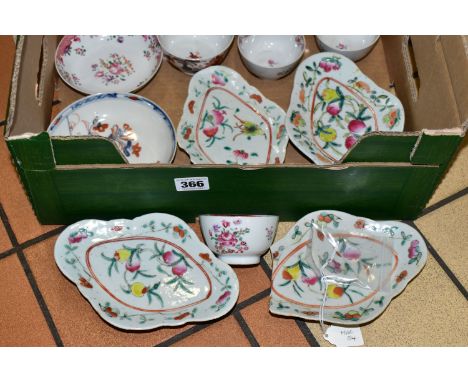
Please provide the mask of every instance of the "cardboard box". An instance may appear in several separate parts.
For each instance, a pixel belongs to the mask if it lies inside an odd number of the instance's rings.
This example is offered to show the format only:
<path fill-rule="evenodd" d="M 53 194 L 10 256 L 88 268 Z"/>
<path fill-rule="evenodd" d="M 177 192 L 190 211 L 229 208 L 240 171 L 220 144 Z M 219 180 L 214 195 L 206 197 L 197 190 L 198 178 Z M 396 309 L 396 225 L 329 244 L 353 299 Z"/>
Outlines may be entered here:
<path fill-rule="evenodd" d="M 86 218 L 108 219 L 122 217 L 130 218 L 154 211 L 171 213 L 191 222 L 201 213 L 240 213 L 279 214 L 281 220 L 296 220 L 311 211 L 319 209 L 336 209 L 376 219 L 415 219 L 431 197 L 462 141 L 468 125 L 468 66 L 464 36 L 383 36 L 370 55 L 358 63 L 359 68 L 380 86 L 394 91 L 404 104 L 406 116 L 405 132 L 399 133 L 373 133 L 365 136 L 339 164 L 328 166 L 316 166 L 304 157 L 289 142 L 285 164 L 281 165 L 249 166 L 191 165 L 186 153 L 178 149 L 173 165 L 128 165 L 114 145 L 104 138 L 85 139 L 81 138 L 51 139 L 45 131 L 52 117 L 69 104 L 82 96 L 59 80 L 54 68 L 54 53 L 58 40 L 56 36 L 21 36 L 18 40 L 5 136 L 8 147 L 39 221 L 44 224 L 65 224 Z M 154 79 L 138 93 L 153 100 L 166 110 L 176 126 L 180 118 L 190 78 L 164 62 Z M 241 62 L 235 41 L 224 64 L 236 70 L 267 97 L 287 110 L 295 73 L 277 81 L 261 80 L 250 74 Z M 206 191 L 176 192 L 174 178 L 208 176 L 210 189 Z M 304 58 L 318 51 L 313 37 L 308 36 Z M 52 107 L 54 97 L 62 102 Z"/>

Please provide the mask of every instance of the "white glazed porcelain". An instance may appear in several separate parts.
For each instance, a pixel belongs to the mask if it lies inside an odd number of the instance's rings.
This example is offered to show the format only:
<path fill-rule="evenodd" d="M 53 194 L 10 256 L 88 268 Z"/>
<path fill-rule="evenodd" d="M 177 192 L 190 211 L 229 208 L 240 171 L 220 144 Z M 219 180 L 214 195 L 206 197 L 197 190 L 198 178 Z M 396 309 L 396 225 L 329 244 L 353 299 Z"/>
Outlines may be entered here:
<path fill-rule="evenodd" d="M 228 313 L 236 302 L 239 292 L 239 284 L 236 275 L 230 267 L 217 259 L 187 224 L 177 217 L 168 214 L 154 213 L 131 220 L 121 219 L 109 221 L 91 220 L 84 220 L 70 226 L 60 234 L 55 245 L 54 254 L 56 263 L 63 274 L 75 284 L 81 293 L 103 319 L 112 325 L 126 330 L 146 330 L 164 326 L 179 326 L 187 322 L 212 320 Z"/>
<path fill-rule="evenodd" d="M 234 38 L 232 35 L 157 35 L 159 41 L 168 61 L 178 69 L 187 74 L 192 75 L 198 71 L 207 67 L 221 64 L 225 57 Z"/>
<path fill-rule="evenodd" d="M 342 55 L 337 53 L 319 53 L 309 57 L 302 62 L 296 71 L 291 99 L 285 123 L 289 137 L 299 150 L 317 164 L 326 165 L 340 162 L 347 153 L 359 140 L 365 134 L 373 132 L 401 132 L 404 127 L 405 116 L 403 107 L 398 98 L 389 92 L 379 87 L 359 70 L 355 63 Z"/>
<path fill-rule="evenodd" d="M 268 35 L 242 35 L 238 37 L 238 48 L 242 59 L 247 68 L 258 77 L 268 79 L 278 79 L 287 75 L 296 67 L 305 50 L 305 36 L 297 35 L 290 36 L 286 35 L 266 36 Z"/>
<path fill-rule="evenodd" d="M 111 141 L 117 148 L 128 163 L 169 163 L 173 160 L 176 150 L 175 130 L 167 114 L 155 103 L 141 96 L 127 93 L 105 93 L 92 95 L 82 98 L 70 105 L 57 115 L 48 128 L 49 135 L 56 137 L 68 137 L 72 136 L 89 137 L 102 137 Z"/>
<path fill-rule="evenodd" d="M 62 38 L 56 50 L 55 59 L 56 68 L 63 81 L 75 89 L 83 93 L 90 94 L 105 92 L 132 92 L 141 88 L 156 74 L 162 61 L 162 50 L 156 37 L 150 35 L 130 36 L 104 35 L 100 36 L 94 35 L 67 35 Z"/>
<path fill-rule="evenodd" d="M 177 138 L 179 146 L 189 154 L 192 164 L 223 164 L 254 165 L 280 163 L 284 161 L 288 139 L 284 127 L 285 113 L 279 106 L 266 98 L 255 88 L 251 86 L 236 72 L 224 66 L 212 66 L 195 74 L 189 84 L 188 95 L 177 131 Z"/>
<path fill-rule="evenodd" d="M 319 47 L 323 51 L 339 53 L 354 61 L 358 61 L 364 57 L 370 52 L 377 42 L 380 36 L 378 35 L 319 35 L 315 37 Z"/>
<path fill-rule="evenodd" d="M 320 308 L 325 297 L 323 320 L 340 325 L 364 324 L 378 317 L 390 303 L 423 268 L 427 259 L 427 249 L 424 240 L 416 230 L 406 224 L 396 221 L 375 221 L 338 211 L 315 211 L 300 219 L 286 235 L 271 247 L 273 261 L 270 311 L 275 314 L 314 320 L 320 320 Z M 338 276 L 362 281 L 337 284 L 322 279 L 321 267 L 326 276 Z M 338 250 L 329 244 L 327 233 L 332 233 L 338 245 Z M 362 283 L 363 274 L 367 284 Z M 373 263 L 379 265 L 372 268 Z"/>
<path fill-rule="evenodd" d="M 270 215 L 200 215 L 200 223 L 203 235 L 208 246 L 220 259 L 229 264 L 236 265 L 251 265 L 260 263 L 260 258 L 268 249 L 273 241 L 276 231 L 278 223 L 278 216 Z"/>

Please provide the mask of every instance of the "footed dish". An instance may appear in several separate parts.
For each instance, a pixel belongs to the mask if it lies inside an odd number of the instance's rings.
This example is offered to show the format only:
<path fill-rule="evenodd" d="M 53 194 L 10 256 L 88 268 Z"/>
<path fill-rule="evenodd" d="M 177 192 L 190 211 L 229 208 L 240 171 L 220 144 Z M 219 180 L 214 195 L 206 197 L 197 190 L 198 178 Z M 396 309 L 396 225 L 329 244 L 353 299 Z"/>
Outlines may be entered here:
<path fill-rule="evenodd" d="M 403 107 L 399 99 L 394 95 L 378 86 L 369 78 L 349 59 L 339 53 L 319 53 L 309 57 L 302 62 L 296 71 L 290 103 L 286 118 L 286 128 L 290 139 L 298 149 L 315 163 L 321 165 L 340 163 L 352 147 L 366 134 L 376 132 L 400 132 L 404 129 L 405 115 Z"/>
<path fill-rule="evenodd" d="M 71 225 L 60 234 L 55 245 L 54 253 L 56 264 L 64 275 L 76 285 L 81 294 L 85 297 L 100 316 L 111 325 L 128 330 L 146 330 L 164 326 L 178 326 L 186 323 L 211 320 L 227 314 L 235 304 L 239 293 L 239 283 L 236 275 L 230 267 L 217 259 L 205 245 L 201 243 L 191 228 L 182 220 L 172 215 L 156 213 L 138 217 L 133 220 L 119 219 L 110 221 L 92 220 L 84 220 Z"/>

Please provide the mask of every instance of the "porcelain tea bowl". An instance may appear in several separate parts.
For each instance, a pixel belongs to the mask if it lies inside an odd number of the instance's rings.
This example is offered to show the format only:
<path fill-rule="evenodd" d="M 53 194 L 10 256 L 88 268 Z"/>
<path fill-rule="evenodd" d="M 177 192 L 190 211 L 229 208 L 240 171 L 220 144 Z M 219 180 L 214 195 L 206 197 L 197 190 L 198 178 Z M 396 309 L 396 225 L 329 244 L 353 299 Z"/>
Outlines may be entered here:
<path fill-rule="evenodd" d="M 297 65 L 305 50 L 305 40 L 304 36 L 298 35 L 278 35 L 274 36 L 258 35 L 243 35 L 238 37 L 238 46 L 239 52 L 244 63 L 248 70 L 258 77 L 266 79 L 278 79 L 283 77 L 290 73 Z"/>
<path fill-rule="evenodd" d="M 232 35 L 157 35 L 158 39 L 168 61 L 175 67 L 186 74 L 191 75 L 210 66 L 221 64 L 228 52 L 234 38 Z"/>
<path fill-rule="evenodd" d="M 320 50 L 339 53 L 354 61 L 357 61 L 363 58 L 370 52 L 377 42 L 380 36 L 378 35 L 317 35 L 316 40 Z"/>
<path fill-rule="evenodd" d="M 68 106 L 57 115 L 51 123 L 47 131 L 52 138 L 61 140 L 72 139 L 106 139 L 113 144 L 127 163 L 134 164 L 144 164 L 171 163 L 175 155 L 176 149 L 175 131 L 172 123 L 165 111 L 155 103 L 148 99 L 138 95 L 129 93 L 102 93 L 88 96 L 80 99 Z M 81 152 L 76 152 L 77 158 Z"/>
<path fill-rule="evenodd" d="M 278 216 L 270 215 L 226 215 L 206 214 L 200 216 L 200 224 L 203 235 L 208 246 L 220 259 L 228 264 L 235 265 L 254 265 L 259 263 L 261 256 L 267 252 L 273 241 L 276 231 L 278 223 Z"/>
<path fill-rule="evenodd" d="M 141 88 L 151 80 L 161 65 L 163 52 L 155 35 L 120 36 L 116 35 L 67 35 L 62 38 L 57 48 L 55 56 L 55 64 L 57 71 L 64 82 L 81 93 L 90 94 L 109 92 L 133 92 Z"/>

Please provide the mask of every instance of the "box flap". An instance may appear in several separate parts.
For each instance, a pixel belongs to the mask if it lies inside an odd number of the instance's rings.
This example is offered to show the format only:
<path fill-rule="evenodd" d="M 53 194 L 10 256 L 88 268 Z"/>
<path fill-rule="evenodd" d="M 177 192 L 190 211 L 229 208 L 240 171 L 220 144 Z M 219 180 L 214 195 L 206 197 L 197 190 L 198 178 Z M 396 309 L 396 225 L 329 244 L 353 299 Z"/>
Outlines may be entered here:
<path fill-rule="evenodd" d="M 34 133 L 41 133 L 49 124 L 54 90 L 54 56 L 57 36 L 19 36 L 17 43 L 17 48 L 11 84 L 7 122 L 4 136 L 19 135 L 27 132 Z M 20 70 L 24 66 L 29 70 Z"/>

